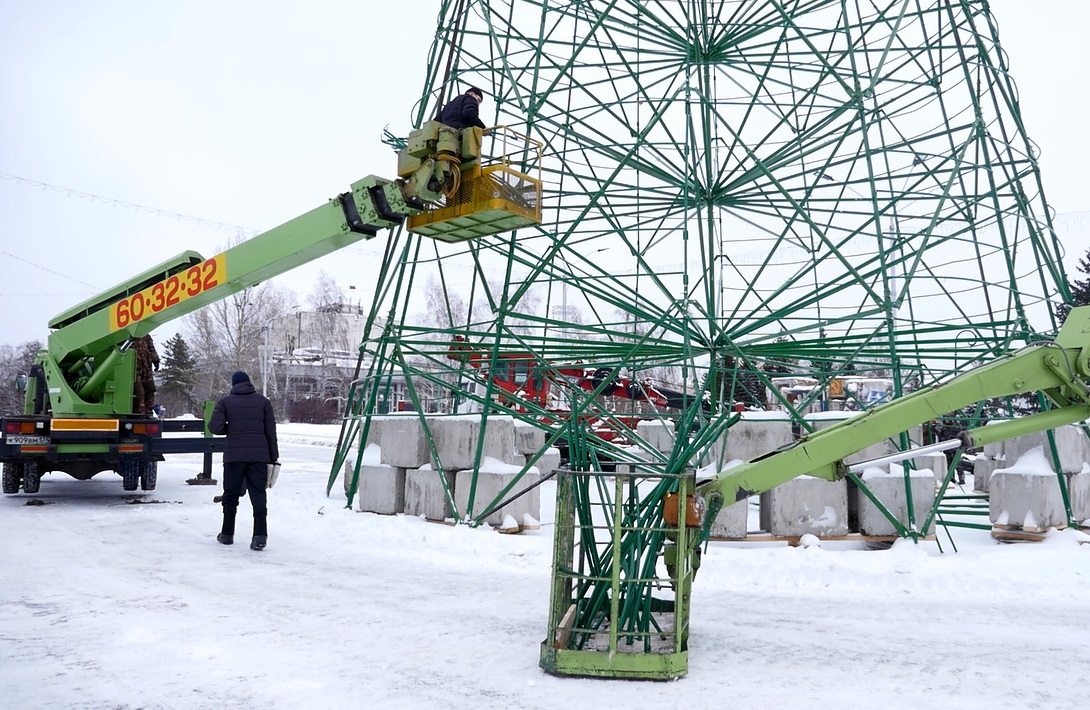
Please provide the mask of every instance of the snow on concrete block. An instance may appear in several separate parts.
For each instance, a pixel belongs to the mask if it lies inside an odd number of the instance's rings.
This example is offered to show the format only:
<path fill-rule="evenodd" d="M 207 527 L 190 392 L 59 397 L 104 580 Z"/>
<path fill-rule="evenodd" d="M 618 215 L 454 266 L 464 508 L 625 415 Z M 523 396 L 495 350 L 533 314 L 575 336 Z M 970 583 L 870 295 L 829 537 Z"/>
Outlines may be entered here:
<path fill-rule="evenodd" d="M 521 492 L 536 483 L 541 478 L 536 468 L 519 477 L 519 467 L 508 465 L 491 458 L 482 463 L 482 470 L 477 471 L 475 488 L 473 484 L 473 470 L 464 470 L 456 472 L 455 501 L 460 516 L 464 518 L 467 514 L 469 492 L 475 489 L 473 517 L 497 503 Z M 518 521 L 528 514 L 535 518 L 540 519 L 540 487 L 536 487 L 510 503 L 494 511 L 484 519 L 484 523 L 495 526 L 500 526 L 508 516 Z M 513 484 L 510 490 L 497 499 L 504 487 Z"/>
<path fill-rule="evenodd" d="M 480 441 L 481 419 L 480 415 L 463 415 L 450 417 L 436 417 L 430 420 L 432 434 L 439 460 L 432 458 L 431 463 L 433 468 L 453 471 L 472 468 L 476 465 L 477 449 Z M 481 458 L 490 457 L 506 463 L 515 463 L 515 437 L 513 420 L 509 417 L 488 417 L 486 423 L 481 453 Z"/>
<path fill-rule="evenodd" d="M 546 431 L 527 422 L 519 420 L 513 422 L 515 439 L 515 449 L 519 454 L 526 455 L 530 455 L 538 452 L 545 446 L 546 436 Z"/>
<path fill-rule="evenodd" d="M 405 488 L 406 472 L 405 468 L 382 465 L 361 467 L 357 492 L 358 509 L 362 512 L 370 512 L 389 515 L 402 513 L 405 509 Z"/>
<path fill-rule="evenodd" d="M 429 466 L 406 470 L 405 475 L 404 513 L 408 515 L 421 516 L 429 520 L 441 521 L 453 517 L 453 512 L 446 496 L 443 484 L 444 479 L 442 474 Z"/>
<path fill-rule="evenodd" d="M 1060 465 L 1060 470 L 1066 473 L 1079 473 L 1082 469 L 1083 463 L 1090 459 L 1090 441 L 1080 426 L 1070 425 L 1052 430 Z M 984 452 L 998 459 L 1002 467 L 1014 464 L 1025 454 L 1040 446 L 1046 458 L 1052 463 L 1052 455 L 1046 432 L 1042 431 L 1002 441 L 985 447 Z"/>
<path fill-rule="evenodd" d="M 760 495 L 760 518 L 762 528 L 777 536 L 800 536 L 808 533 L 823 537 L 844 535 L 848 533 L 848 508 L 846 480 L 830 481 L 803 475 Z"/>
<path fill-rule="evenodd" d="M 378 425 L 378 441 L 382 447 L 382 463 L 390 466 L 406 468 L 418 468 L 430 462 L 430 452 L 419 415 L 415 413 L 394 416 L 372 417 L 372 426 Z"/>
<path fill-rule="evenodd" d="M 996 457 L 999 464 L 996 468 L 1004 468 L 1012 466 L 1026 453 L 1040 447 L 1043 451 L 1048 452 L 1048 446 L 1045 432 L 1041 431 L 999 442 L 1000 448 L 1000 454 Z"/>
<path fill-rule="evenodd" d="M 659 420 L 642 420 L 637 422 L 636 431 L 637 435 L 653 449 L 666 454 L 670 453 L 673 449 L 675 437 L 674 422 L 667 420 Z"/>
<path fill-rule="evenodd" d="M 1041 531 L 1053 527 L 1062 527 L 1066 525 L 1067 519 L 1058 480 L 1042 450 L 1039 446 L 1027 452 L 1012 466 L 994 471 L 991 476 L 989 486 L 990 519 L 993 525 L 1020 528 L 1032 531 Z"/>
<path fill-rule="evenodd" d="M 909 528 L 906 484 L 902 467 L 895 464 L 888 469 L 867 468 L 860 477 L 868 489 L 902 525 Z M 923 469 L 911 472 L 910 481 L 911 497 L 916 529 L 920 527 L 929 514 L 935 498 L 935 475 L 931 470 Z M 860 532 L 865 535 L 881 536 L 898 535 L 899 531 L 895 526 L 866 495 L 861 495 L 859 502 L 859 522 Z M 934 534 L 934 520 L 924 534 Z M 945 457 L 940 454 L 940 458 L 945 462 Z"/>

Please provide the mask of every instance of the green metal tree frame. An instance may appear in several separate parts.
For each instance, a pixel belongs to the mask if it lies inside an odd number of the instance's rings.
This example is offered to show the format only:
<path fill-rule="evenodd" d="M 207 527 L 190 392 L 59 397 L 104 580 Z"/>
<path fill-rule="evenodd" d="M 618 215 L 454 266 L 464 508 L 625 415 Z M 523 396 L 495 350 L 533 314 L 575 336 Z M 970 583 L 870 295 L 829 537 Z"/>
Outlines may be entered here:
<path fill-rule="evenodd" d="M 585 538 L 555 574 L 550 634 L 559 633 L 568 602 L 575 599 L 579 644 L 600 624 L 612 650 L 626 629 L 649 629 L 653 572 L 642 561 L 659 558 L 666 540 L 659 513 L 664 498 L 696 461 L 717 460 L 715 446 L 730 438 L 739 383 L 772 393 L 770 405 L 786 410 L 800 432 L 814 430 L 808 411 L 824 406 L 830 384 L 847 376 L 886 377 L 896 398 L 1056 333 L 1056 307 L 1070 300 L 1059 243 L 1042 190 L 1035 147 L 1025 133 L 1016 91 L 988 4 L 966 0 L 680 0 L 445 0 L 440 6 L 424 90 L 413 116 L 413 128 L 435 117 L 442 104 L 471 85 L 485 89 L 484 122 L 511 127 L 544 143 L 544 223 L 535 228 L 452 245 L 397 231 L 377 272 L 373 306 L 329 484 L 352 459 L 350 503 L 374 415 L 388 407 L 393 384 L 402 383 L 419 418 L 454 517 L 475 524 L 530 484 L 529 472 L 549 446 L 567 445 L 571 471 L 644 470 L 661 482 L 651 487 L 627 484 L 624 507 L 606 482 L 560 483 L 568 537 L 596 529 L 596 509 L 649 527 L 623 550 L 639 600 L 614 598 L 623 587 L 609 543 Z M 458 507 L 431 429 L 435 417 L 469 401 L 479 410 L 478 469 L 488 424 L 503 414 L 545 430 L 546 444 L 497 496 Z M 558 403 L 523 401 L 480 375 L 515 354 L 538 376 L 565 383 L 563 368 L 585 364 L 607 374 L 596 388 L 565 387 Z M 601 397 L 610 377 L 652 377 L 693 396 L 686 409 L 662 412 L 644 402 Z M 679 433 L 669 454 L 657 451 L 628 416 L 672 418 Z M 681 636 L 660 662 L 636 661 L 642 677 L 673 677 L 686 648 Z M 940 511 L 909 511 L 908 521 L 897 521 L 855 476 L 853 480 L 906 536 L 917 537 Z M 818 382 L 809 394 L 792 400 L 771 382 L 785 366 Z M 600 674 L 594 662 L 567 668 L 551 638 L 543 647 L 543 665 L 566 672 Z M 478 353 L 480 370 L 451 350 L 454 341 Z M 599 612 L 607 599 L 624 618 Z M 687 576 L 673 569 L 660 582 Z M 602 424 L 616 436 L 595 435 Z M 904 433 L 894 445 L 910 447 Z"/>
<path fill-rule="evenodd" d="M 478 401 L 483 431 L 491 414 L 506 413 L 547 430 L 551 443 L 564 442 L 563 423 L 536 405 L 502 407 L 493 382 L 478 383 L 473 369 L 447 355 L 456 335 L 493 357 L 525 352 L 543 373 L 578 361 L 638 378 L 652 372 L 723 409 L 731 403 L 731 385 L 744 376 L 770 386 L 769 366 L 784 362 L 821 383 L 806 398 L 775 401 L 805 430 L 813 427 L 803 414 L 822 400 L 827 382 L 846 375 L 887 375 L 899 396 L 1055 331 L 1055 306 L 1069 299 L 1060 248 L 1042 192 L 1034 147 L 1024 132 L 1015 88 L 987 6 L 949 0 L 745 2 L 585 2 L 448 0 L 441 3 L 423 96 L 415 109 L 414 126 L 434 117 L 441 103 L 471 85 L 485 87 L 485 122 L 513 127 L 545 142 L 545 223 L 534 229 L 452 245 L 401 232 L 392 236 L 378 274 L 358 375 L 333 473 L 367 441 L 368 415 L 381 410 L 391 380 L 408 382 L 412 406 L 421 414 L 449 410 L 452 401 Z M 566 398 L 573 417 L 607 417 L 647 408 L 574 391 Z M 624 460 L 628 449 L 599 440 L 590 447 L 591 459 Z M 682 463 L 711 441 L 702 437 L 676 445 L 673 458 Z M 426 321 L 421 293 L 429 279 L 443 296 Z M 679 416 L 723 427 L 723 417 L 694 407 Z M 474 520 L 498 501 L 477 501 L 454 517 Z M 615 419 L 629 443 L 641 444 L 638 433 Z"/>

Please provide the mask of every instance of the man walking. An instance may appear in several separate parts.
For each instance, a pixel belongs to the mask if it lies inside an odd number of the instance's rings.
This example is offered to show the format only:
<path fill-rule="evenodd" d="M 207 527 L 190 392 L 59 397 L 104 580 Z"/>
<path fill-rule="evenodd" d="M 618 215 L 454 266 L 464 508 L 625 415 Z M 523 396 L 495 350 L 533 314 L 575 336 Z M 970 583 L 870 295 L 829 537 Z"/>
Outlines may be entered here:
<path fill-rule="evenodd" d="M 208 427 L 213 434 L 227 436 L 223 462 L 224 467 L 223 500 L 223 525 L 217 540 L 224 545 L 233 544 L 235 521 L 239 500 L 244 490 L 249 492 L 254 518 L 251 550 L 264 550 L 267 542 L 267 464 L 278 461 L 279 455 L 274 414 L 270 401 L 256 391 L 246 372 L 238 371 L 232 375 L 230 394 L 217 401 Z"/>

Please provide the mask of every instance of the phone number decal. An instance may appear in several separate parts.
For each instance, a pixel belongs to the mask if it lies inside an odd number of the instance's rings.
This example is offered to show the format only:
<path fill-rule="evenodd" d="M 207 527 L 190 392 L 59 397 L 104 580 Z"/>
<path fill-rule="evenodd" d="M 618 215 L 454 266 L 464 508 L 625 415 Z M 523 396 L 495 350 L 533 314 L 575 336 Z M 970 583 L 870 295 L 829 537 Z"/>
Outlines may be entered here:
<path fill-rule="evenodd" d="M 220 254 L 174 275 L 118 302 L 110 307 L 110 327 L 112 331 L 124 328 L 153 314 L 157 313 L 214 288 L 226 281 L 227 275 L 225 255 Z"/>

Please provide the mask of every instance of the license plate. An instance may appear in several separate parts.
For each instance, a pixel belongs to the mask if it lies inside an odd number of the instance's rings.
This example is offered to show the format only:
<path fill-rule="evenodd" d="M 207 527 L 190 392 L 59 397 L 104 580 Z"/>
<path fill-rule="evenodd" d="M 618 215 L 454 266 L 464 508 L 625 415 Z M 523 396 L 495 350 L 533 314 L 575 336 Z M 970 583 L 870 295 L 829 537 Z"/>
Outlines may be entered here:
<path fill-rule="evenodd" d="M 9 435 L 4 438 L 5 443 L 12 445 L 20 445 L 49 444 L 49 438 L 41 436 L 15 435 Z"/>

